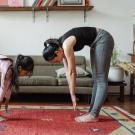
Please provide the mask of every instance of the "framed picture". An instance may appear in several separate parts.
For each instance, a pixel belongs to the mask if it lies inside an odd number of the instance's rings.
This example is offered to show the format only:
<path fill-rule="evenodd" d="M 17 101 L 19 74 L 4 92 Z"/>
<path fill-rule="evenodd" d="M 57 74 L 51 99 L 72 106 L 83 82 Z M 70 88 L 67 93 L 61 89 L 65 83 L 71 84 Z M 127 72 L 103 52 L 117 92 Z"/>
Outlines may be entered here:
<path fill-rule="evenodd" d="M 85 4 L 85 0 L 58 0 L 58 6 L 84 6 Z"/>
<path fill-rule="evenodd" d="M 23 7 L 24 5 L 24 0 L 8 0 L 8 3 L 9 7 Z"/>
<path fill-rule="evenodd" d="M 8 4 L 8 0 L 0 0 L 0 7 L 4 7 L 3 6 L 5 7 L 6 6 L 7 8 Z"/>

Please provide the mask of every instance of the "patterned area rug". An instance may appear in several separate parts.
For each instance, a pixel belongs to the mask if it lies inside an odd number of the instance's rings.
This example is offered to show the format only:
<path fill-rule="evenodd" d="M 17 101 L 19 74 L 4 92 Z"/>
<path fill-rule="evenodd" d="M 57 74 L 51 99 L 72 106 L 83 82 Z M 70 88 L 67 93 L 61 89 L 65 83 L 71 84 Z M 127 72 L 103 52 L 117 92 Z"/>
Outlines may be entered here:
<path fill-rule="evenodd" d="M 74 118 L 88 111 L 89 106 L 79 106 L 77 111 L 72 111 L 72 106 L 62 105 L 53 105 L 55 106 L 49 105 L 41 105 L 43 106 L 35 105 L 9 105 L 9 109 L 8 113 L 6 113 L 2 105 L 2 108 L 0 112 L 0 135 L 135 135 L 135 121 L 134 117 L 125 111 L 117 107 L 113 106 L 108 106 L 102 107 L 102 109 L 100 115 L 99 122 L 93 123 L 78 123 L 74 121 Z"/>

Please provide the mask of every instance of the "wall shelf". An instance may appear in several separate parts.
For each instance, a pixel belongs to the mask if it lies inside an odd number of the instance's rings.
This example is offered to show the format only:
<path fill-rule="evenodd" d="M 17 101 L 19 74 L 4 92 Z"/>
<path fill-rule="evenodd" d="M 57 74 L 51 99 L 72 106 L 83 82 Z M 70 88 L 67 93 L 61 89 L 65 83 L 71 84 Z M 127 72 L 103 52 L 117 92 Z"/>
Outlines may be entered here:
<path fill-rule="evenodd" d="M 48 9 L 50 11 L 63 11 L 78 10 L 83 10 L 87 11 L 92 9 L 94 6 L 51 6 L 53 7 L 48 7 Z M 0 11 L 33 11 L 32 7 L 0 7 Z M 45 11 L 47 8 L 47 7 L 38 7 L 40 8 L 36 8 L 33 10 L 38 11 Z"/>
<path fill-rule="evenodd" d="M 48 11 L 83 11 L 84 13 L 84 23 L 86 20 L 86 12 L 93 9 L 95 7 L 93 6 L 54 6 L 44 7 L 40 7 L 33 9 L 31 8 L 33 7 L 28 6 L 30 7 L 0 7 L 0 11 L 32 11 L 33 15 L 32 14 L 33 18 L 33 22 L 35 22 L 35 12 L 38 11 L 46 11 L 46 21 L 48 21 L 49 15 L 48 16 Z"/>

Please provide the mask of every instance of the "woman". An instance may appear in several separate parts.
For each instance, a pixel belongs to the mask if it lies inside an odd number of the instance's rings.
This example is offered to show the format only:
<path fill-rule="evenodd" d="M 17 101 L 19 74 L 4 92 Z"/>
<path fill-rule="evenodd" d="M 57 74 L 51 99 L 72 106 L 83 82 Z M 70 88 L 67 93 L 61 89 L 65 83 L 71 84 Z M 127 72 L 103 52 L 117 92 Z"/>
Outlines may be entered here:
<path fill-rule="evenodd" d="M 43 55 L 44 59 L 50 62 L 58 63 L 62 61 L 63 59 L 64 67 L 65 67 L 67 80 L 68 80 L 69 88 L 74 110 L 76 107 L 76 98 L 75 94 L 76 88 L 76 73 L 75 58 L 74 51 L 78 51 L 82 50 L 85 45 L 91 47 L 90 52 L 91 63 L 93 78 L 94 82 L 93 87 L 91 102 L 89 110 L 89 112 L 81 116 L 74 118 L 78 122 L 94 122 L 98 121 L 98 118 L 100 110 L 107 94 L 108 80 L 108 73 L 110 65 L 111 58 L 112 52 L 114 45 L 114 41 L 112 37 L 107 31 L 93 27 L 78 27 L 72 29 L 68 31 L 58 39 L 49 39 L 45 41 L 44 45 L 45 47 L 43 51 Z"/>
<path fill-rule="evenodd" d="M 18 90 L 18 76 L 31 76 L 33 72 L 34 64 L 33 60 L 32 58 L 28 56 L 18 55 L 14 64 L 14 67 L 13 64 L 13 60 L 7 57 L 8 56 L 0 55 L 0 66 L 1 78 L 0 95 L 0 108 L 2 103 L 4 98 L 5 98 L 5 108 L 7 112 L 8 104 L 11 94 L 12 90 L 12 86 L 15 86 L 15 89 Z"/>

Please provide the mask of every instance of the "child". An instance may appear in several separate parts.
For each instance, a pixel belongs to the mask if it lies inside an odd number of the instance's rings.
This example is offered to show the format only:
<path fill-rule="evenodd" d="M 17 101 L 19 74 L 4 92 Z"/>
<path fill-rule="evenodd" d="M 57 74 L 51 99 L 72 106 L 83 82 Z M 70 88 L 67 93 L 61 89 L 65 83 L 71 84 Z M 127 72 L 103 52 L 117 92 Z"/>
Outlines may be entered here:
<path fill-rule="evenodd" d="M 18 77 L 21 76 L 31 76 L 33 72 L 34 64 L 34 62 L 32 58 L 28 56 L 18 55 L 14 64 L 13 66 L 13 60 L 7 57 L 8 56 L 0 55 L 0 66 L 1 78 L 0 95 L 0 108 L 2 103 L 2 102 L 5 97 L 5 108 L 7 112 L 8 105 L 12 90 L 12 86 L 15 86 L 16 91 L 17 90 L 19 86 L 18 85 Z"/>

